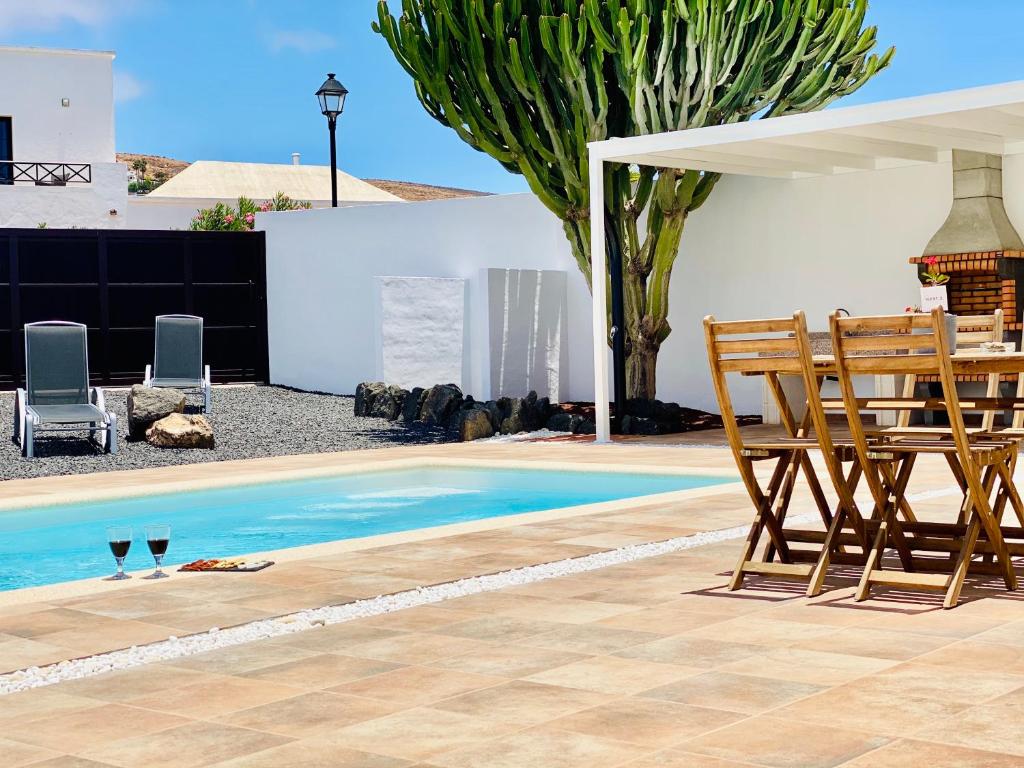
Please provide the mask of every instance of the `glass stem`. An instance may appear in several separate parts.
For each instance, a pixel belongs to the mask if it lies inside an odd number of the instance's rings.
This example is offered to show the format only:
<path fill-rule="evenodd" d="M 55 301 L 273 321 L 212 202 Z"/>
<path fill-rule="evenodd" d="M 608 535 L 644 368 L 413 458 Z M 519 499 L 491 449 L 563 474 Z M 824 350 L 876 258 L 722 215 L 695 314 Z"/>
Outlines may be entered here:
<path fill-rule="evenodd" d="M 162 563 L 163 555 L 154 555 L 156 563 L 156 573 L 162 573 Z"/>
<path fill-rule="evenodd" d="M 123 564 L 125 558 L 121 557 L 116 558 L 117 566 L 117 575 L 123 575 L 124 571 Z"/>

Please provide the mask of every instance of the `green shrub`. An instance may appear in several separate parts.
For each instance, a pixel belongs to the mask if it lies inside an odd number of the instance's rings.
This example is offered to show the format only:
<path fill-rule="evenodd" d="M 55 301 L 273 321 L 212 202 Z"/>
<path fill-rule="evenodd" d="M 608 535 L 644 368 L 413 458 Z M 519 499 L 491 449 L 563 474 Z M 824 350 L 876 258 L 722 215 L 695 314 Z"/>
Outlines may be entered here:
<path fill-rule="evenodd" d="M 313 206 L 307 201 L 297 201 L 278 191 L 273 199 L 258 204 L 254 201 L 243 196 L 238 199 L 236 207 L 219 203 L 212 207 L 198 210 L 191 222 L 190 229 L 194 231 L 251 231 L 254 227 L 256 214 L 262 212 L 300 210 L 309 209 Z"/>

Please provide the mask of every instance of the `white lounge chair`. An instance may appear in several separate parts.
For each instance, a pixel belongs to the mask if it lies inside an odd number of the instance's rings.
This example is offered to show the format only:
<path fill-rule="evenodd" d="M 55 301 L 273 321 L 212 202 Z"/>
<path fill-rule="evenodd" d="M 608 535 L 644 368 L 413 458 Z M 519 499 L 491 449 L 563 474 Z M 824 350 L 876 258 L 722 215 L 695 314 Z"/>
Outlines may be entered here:
<path fill-rule="evenodd" d="M 174 388 L 188 392 L 201 392 L 204 398 L 204 412 L 209 413 L 212 409 L 212 385 L 209 365 L 203 365 L 203 317 L 176 314 L 156 316 L 154 364 L 145 366 L 144 385 L 150 387 Z"/>
<path fill-rule="evenodd" d="M 24 457 L 34 457 L 34 436 L 41 431 L 66 432 L 88 430 L 90 439 L 96 440 L 101 448 L 112 454 L 117 453 L 117 420 L 115 414 L 106 410 L 102 388 L 89 387 L 87 333 L 85 325 L 60 321 L 47 321 L 28 324 L 24 328 L 25 338 L 26 388 L 17 390 L 14 417 L 14 441 L 21 447 Z"/>

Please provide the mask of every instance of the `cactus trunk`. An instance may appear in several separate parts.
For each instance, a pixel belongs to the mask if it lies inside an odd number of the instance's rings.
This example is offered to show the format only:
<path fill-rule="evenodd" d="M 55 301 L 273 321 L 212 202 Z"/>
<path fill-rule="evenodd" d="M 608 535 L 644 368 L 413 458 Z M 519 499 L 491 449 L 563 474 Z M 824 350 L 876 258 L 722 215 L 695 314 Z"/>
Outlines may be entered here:
<path fill-rule="evenodd" d="M 591 282 L 588 143 L 616 136 L 637 136 L 816 110 L 856 90 L 890 63 L 894 50 L 875 56 L 876 29 L 863 26 L 869 0 L 536 0 L 400 0 L 401 14 L 391 15 L 387 0 L 380 0 L 374 29 L 384 37 L 396 58 L 414 80 L 416 93 L 427 112 L 474 148 L 491 156 L 507 170 L 521 175 L 543 204 L 562 220 L 574 259 L 587 281 Z M 605 168 L 606 207 L 623 243 L 629 397 L 654 397 L 657 352 L 671 330 L 667 318 L 670 279 L 686 217 L 706 200 L 718 179 L 717 174 L 667 168 L 634 170 L 620 166 Z M 646 211 L 646 222 L 642 236 L 638 224 Z"/>

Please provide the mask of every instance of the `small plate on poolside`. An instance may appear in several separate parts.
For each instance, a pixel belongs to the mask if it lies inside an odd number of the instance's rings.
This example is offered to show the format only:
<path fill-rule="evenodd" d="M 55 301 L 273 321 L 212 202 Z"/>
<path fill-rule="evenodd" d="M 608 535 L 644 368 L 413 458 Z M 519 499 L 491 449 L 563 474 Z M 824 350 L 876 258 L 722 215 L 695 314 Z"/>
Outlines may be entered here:
<path fill-rule="evenodd" d="M 274 561 L 249 561 L 238 559 L 208 559 L 194 561 L 180 567 L 178 571 L 189 572 L 254 572 L 262 570 L 274 564 Z"/>

